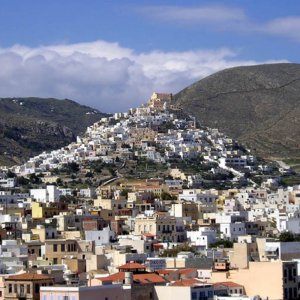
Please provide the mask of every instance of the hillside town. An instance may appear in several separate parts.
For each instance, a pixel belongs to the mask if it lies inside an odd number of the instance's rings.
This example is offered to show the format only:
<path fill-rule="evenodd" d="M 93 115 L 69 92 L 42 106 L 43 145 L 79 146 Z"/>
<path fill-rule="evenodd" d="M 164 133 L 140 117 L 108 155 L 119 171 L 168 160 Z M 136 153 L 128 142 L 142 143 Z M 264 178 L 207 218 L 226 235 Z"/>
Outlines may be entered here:
<path fill-rule="evenodd" d="M 215 129 L 201 126 L 201 122 L 184 113 L 174 105 L 172 94 L 153 93 L 147 103 L 140 107 L 102 119 L 89 127 L 83 136 L 77 137 L 77 141 L 57 150 L 41 153 L 22 165 L 2 169 L 0 176 L 0 300 L 30 299 L 51 300 L 105 300 L 128 299 L 162 300 L 166 299 L 219 300 L 300 299 L 300 186 L 286 183 L 285 176 L 293 172 L 288 166 L 280 166 L 257 157 L 239 143 Z"/>

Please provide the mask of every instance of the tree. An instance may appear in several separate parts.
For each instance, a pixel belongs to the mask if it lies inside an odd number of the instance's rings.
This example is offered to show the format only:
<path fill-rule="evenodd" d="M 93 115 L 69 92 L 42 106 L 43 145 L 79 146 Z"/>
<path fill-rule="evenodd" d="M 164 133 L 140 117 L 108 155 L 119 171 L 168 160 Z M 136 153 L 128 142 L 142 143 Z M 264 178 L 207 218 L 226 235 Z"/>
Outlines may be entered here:
<path fill-rule="evenodd" d="M 120 196 L 122 196 L 126 197 L 126 200 L 128 198 L 128 194 L 129 190 L 128 189 L 124 189 L 120 192 Z"/>
<path fill-rule="evenodd" d="M 98 159 L 100 160 L 94 161 L 92 162 L 90 166 L 93 171 L 97 173 L 101 173 L 102 170 L 105 164 L 104 164 L 102 160 Z"/>
<path fill-rule="evenodd" d="M 295 241 L 295 237 L 294 234 L 288 231 L 284 232 L 282 232 L 279 236 L 279 240 L 282 242 L 291 242 Z"/>
<path fill-rule="evenodd" d="M 127 149 L 131 148 L 129 144 L 123 143 L 122 142 L 121 148 L 125 148 L 123 149 L 127 148 Z"/>
<path fill-rule="evenodd" d="M 191 246 L 186 243 L 176 246 L 172 246 L 174 247 L 170 249 L 166 249 L 162 251 L 159 255 L 161 257 L 176 257 L 180 251 L 186 251 L 196 253 L 196 249 L 195 246 Z"/>
<path fill-rule="evenodd" d="M 225 248 L 233 248 L 233 242 L 229 240 L 220 240 L 216 242 L 209 245 L 210 248 L 216 248 L 220 246 L 223 246 Z"/>
<path fill-rule="evenodd" d="M 17 185 L 28 185 L 30 183 L 29 179 L 26 178 L 22 176 L 18 177 L 17 178 Z"/>
<path fill-rule="evenodd" d="M 16 176 L 16 174 L 9 170 L 8 171 L 6 175 L 7 178 L 15 178 Z"/>
<path fill-rule="evenodd" d="M 162 191 L 161 195 L 161 199 L 164 200 L 174 200 L 174 198 L 170 193 L 163 191 Z M 176 200 L 176 197 L 175 198 Z"/>
<path fill-rule="evenodd" d="M 30 174 L 29 179 L 32 184 L 39 184 L 43 181 L 35 174 Z"/>
<path fill-rule="evenodd" d="M 63 182 L 61 178 L 57 178 L 56 182 L 57 186 L 62 186 L 63 184 Z"/>
<path fill-rule="evenodd" d="M 112 168 L 111 167 L 108 169 L 111 175 L 113 176 L 117 176 L 116 171 Z"/>
<path fill-rule="evenodd" d="M 71 162 L 71 163 L 64 164 L 63 167 L 63 171 L 64 171 L 69 174 L 72 173 L 77 173 L 80 169 L 79 165 L 75 162 Z"/>

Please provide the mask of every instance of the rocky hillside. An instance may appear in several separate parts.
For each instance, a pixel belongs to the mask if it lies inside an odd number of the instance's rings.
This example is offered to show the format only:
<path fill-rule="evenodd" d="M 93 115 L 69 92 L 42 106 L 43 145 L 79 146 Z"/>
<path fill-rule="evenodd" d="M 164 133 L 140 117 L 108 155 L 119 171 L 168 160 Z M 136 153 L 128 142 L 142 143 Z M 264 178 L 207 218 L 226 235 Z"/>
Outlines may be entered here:
<path fill-rule="evenodd" d="M 280 159 L 293 158 L 300 158 L 300 64 L 270 64 L 233 68 L 224 70 L 203 79 L 184 89 L 175 96 L 175 100 L 178 106 L 188 113 L 195 116 L 202 125 L 217 128 L 246 145 L 260 155 L 266 158 Z"/>
<path fill-rule="evenodd" d="M 84 132 L 87 126 L 92 124 L 104 116 L 105 114 L 86 106 L 81 105 L 71 100 L 43 99 L 39 98 L 0 98 L 0 165 L 10 165 L 26 161 L 29 157 L 37 154 L 45 150 L 52 150 L 66 145 L 75 140 L 76 136 Z"/>

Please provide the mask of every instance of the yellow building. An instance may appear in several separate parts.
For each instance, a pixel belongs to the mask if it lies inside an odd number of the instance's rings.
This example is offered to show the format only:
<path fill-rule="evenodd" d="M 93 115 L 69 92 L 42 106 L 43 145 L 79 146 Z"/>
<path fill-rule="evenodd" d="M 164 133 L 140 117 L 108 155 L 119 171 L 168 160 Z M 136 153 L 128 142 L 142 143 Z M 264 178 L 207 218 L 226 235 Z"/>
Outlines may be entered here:
<path fill-rule="evenodd" d="M 149 107 L 161 110 L 164 109 L 165 104 L 168 108 L 171 105 L 173 98 L 172 94 L 166 93 L 158 93 L 154 92 L 151 97 L 149 101 L 148 100 L 148 105 Z"/>
<path fill-rule="evenodd" d="M 178 178 L 182 180 L 187 180 L 187 178 L 185 174 L 180 170 L 177 168 L 173 169 L 171 169 L 170 172 L 170 177 L 171 175 L 174 179 L 178 179 Z"/>
<path fill-rule="evenodd" d="M 32 218 L 35 219 L 51 218 L 52 217 L 55 215 L 60 215 L 58 214 L 62 211 L 66 211 L 67 209 L 67 205 L 65 204 L 60 205 L 58 204 L 51 204 L 51 205 L 43 203 L 35 202 L 33 202 L 31 207 L 32 209 Z"/>
<path fill-rule="evenodd" d="M 135 229 L 134 233 L 137 235 L 144 234 L 150 234 L 156 236 L 157 240 L 164 242 L 182 242 L 184 238 L 184 232 L 180 230 L 179 232 L 176 227 L 176 218 L 164 215 L 157 214 L 149 218 L 143 215 L 137 216 L 135 220 Z"/>
<path fill-rule="evenodd" d="M 53 285 L 53 279 L 46 275 L 37 274 L 33 273 L 23 273 L 25 274 L 13 275 L 8 277 L 5 281 L 4 300 L 14 300 L 25 299 L 40 300 L 40 294 L 39 294 L 41 286 L 49 286 Z"/>

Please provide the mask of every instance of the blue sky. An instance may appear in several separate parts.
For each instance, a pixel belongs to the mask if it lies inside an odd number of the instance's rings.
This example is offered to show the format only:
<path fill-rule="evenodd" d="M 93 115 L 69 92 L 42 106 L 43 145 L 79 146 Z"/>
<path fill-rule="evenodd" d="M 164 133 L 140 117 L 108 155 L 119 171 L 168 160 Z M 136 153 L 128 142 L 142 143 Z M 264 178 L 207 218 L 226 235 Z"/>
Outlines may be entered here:
<path fill-rule="evenodd" d="M 47 97 L 69 98 L 105 111 L 122 111 L 146 101 L 152 91 L 175 92 L 204 77 L 222 69 L 239 65 L 279 62 L 300 62 L 300 1 L 266 1 L 262 0 L 228 1 L 146 1 L 48 0 L 0 0 L 0 89 L 2 97 L 36 96 Z"/>

